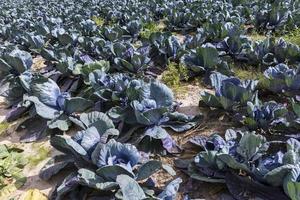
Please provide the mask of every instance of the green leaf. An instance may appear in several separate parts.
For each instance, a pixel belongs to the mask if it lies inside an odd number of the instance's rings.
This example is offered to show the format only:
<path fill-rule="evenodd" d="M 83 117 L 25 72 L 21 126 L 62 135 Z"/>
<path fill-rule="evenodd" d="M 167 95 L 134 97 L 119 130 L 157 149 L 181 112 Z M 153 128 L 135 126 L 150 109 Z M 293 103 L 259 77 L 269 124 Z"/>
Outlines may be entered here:
<path fill-rule="evenodd" d="M 201 99 L 207 106 L 217 108 L 223 108 L 223 107 L 218 98 L 215 96 L 209 93 L 205 92 L 201 92 L 200 95 L 201 95 Z"/>
<path fill-rule="evenodd" d="M 221 104 L 223 109 L 227 110 L 231 110 L 234 105 L 234 102 L 231 100 L 223 96 L 221 96 L 219 97 L 219 101 Z"/>
<path fill-rule="evenodd" d="M 283 183 L 284 179 L 290 171 L 294 168 L 295 168 L 295 165 L 292 165 L 288 164 L 280 167 L 278 167 L 269 172 L 263 177 L 266 182 L 271 185 L 275 187 L 281 186 Z"/>
<path fill-rule="evenodd" d="M 266 152 L 268 148 L 268 146 L 266 142 L 266 138 L 265 137 L 261 135 L 257 135 L 254 133 L 250 133 L 243 135 L 239 143 L 239 145 L 237 149 L 237 151 L 240 155 L 244 157 L 246 161 L 251 161 L 249 160 L 253 159 L 255 160 L 259 158 L 261 154 Z"/>
<path fill-rule="evenodd" d="M 84 113 L 80 115 L 80 119 L 84 124 L 87 128 L 88 127 L 94 126 L 99 130 L 103 129 L 104 132 L 109 129 L 111 128 L 115 128 L 115 127 L 111 119 L 105 114 L 100 112 L 94 111 L 95 112 L 85 113 Z"/>
<path fill-rule="evenodd" d="M 9 74 L 9 73 L 12 69 L 12 67 L 6 62 L 2 59 L 0 57 L 0 71 L 1 73 L 0 74 L 4 72 L 4 74 Z"/>
<path fill-rule="evenodd" d="M 233 169 L 239 170 L 243 170 L 247 172 L 250 172 L 250 168 L 249 170 L 248 167 L 244 164 L 237 161 L 231 156 L 228 154 L 221 154 L 217 155 L 217 158 L 221 160 L 223 162 L 229 167 Z"/>
<path fill-rule="evenodd" d="M 219 55 L 217 49 L 213 46 L 212 45 L 210 46 L 200 47 L 196 50 L 197 54 L 202 62 L 202 67 L 207 68 L 212 68 L 216 66 L 218 62 L 219 58 Z"/>
<path fill-rule="evenodd" d="M 300 182 L 288 182 L 287 184 L 288 196 L 293 200 L 299 200 L 300 194 Z"/>
<path fill-rule="evenodd" d="M 123 167 L 118 165 L 114 165 L 110 166 L 105 166 L 100 168 L 96 171 L 97 175 L 98 175 L 104 179 L 104 180 L 109 181 L 116 181 L 117 176 L 123 174 L 127 175 L 131 177 L 134 177 L 134 174 Z"/>
<path fill-rule="evenodd" d="M 150 177 L 151 175 L 155 173 L 161 169 L 162 165 L 160 161 L 152 160 L 150 161 L 149 161 L 142 165 L 138 170 L 138 172 L 136 180 L 138 181 L 143 180 Z"/>
<path fill-rule="evenodd" d="M 189 164 L 187 174 L 193 179 L 206 182 L 217 183 L 225 183 L 225 177 L 223 178 L 215 177 L 217 178 L 213 177 L 210 177 L 204 174 L 199 171 L 198 166 L 194 166 L 196 165 L 194 163 L 190 163 L 192 164 Z"/>
<path fill-rule="evenodd" d="M 197 173 L 192 173 L 194 174 L 189 174 L 191 178 L 196 180 L 210 183 L 225 183 L 225 180 L 224 179 L 212 178 L 214 177 L 201 176 L 201 175 Z"/>
<path fill-rule="evenodd" d="M 174 96 L 173 95 L 172 90 L 165 85 L 159 82 L 152 82 L 150 86 L 150 94 L 152 98 L 156 101 L 158 107 L 162 107 L 162 106 L 166 107 L 172 105 L 174 100 Z"/>
<path fill-rule="evenodd" d="M 285 177 L 283 181 L 283 188 L 286 194 L 287 194 L 291 193 L 289 191 L 289 182 L 299 182 L 298 179 L 300 176 L 300 164 L 297 164 L 293 169 L 288 172 L 288 173 Z M 296 186 L 295 190 L 297 190 L 298 185 L 293 185 L 293 187 Z"/>
<path fill-rule="evenodd" d="M 163 163 L 162 167 L 164 170 L 172 176 L 175 176 L 176 174 L 176 172 L 170 165 L 164 164 Z"/>
<path fill-rule="evenodd" d="M 38 98 L 38 99 L 41 103 L 51 107 L 56 107 L 57 105 L 57 99 L 60 94 L 61 94 L 60 89 L 56 83 L 56 82 L 51 79 L 50 79 L 43 77 L 39 77 L 34 79 L 33 79 L 31 83 L 31 87 L 30 89 L 32 93 L 32 96 L 34 96 Z"/>
<path fill-rule="evenodd" d="M 67 168 L 70 167 L 74 166 L 74 159 L 71 157 L 67 155 L 58 155 L 56 156 L 55 156 L 48 161 L 40 171 L 39 173 L 39 177 L 43 180 L 48 180 L 52 177 L 57 174 L 62 170 Z"/>
<path fill-rule="evenodd" d="M 8 156 L 9 156 L 9 152 L 6 146 L 7 145 L 0 145 L 0 159 L 2 159 Z"/>
<path fill-rule="evenodd" d="M 67 154 L 71 154 L 77 158 L 82 158 L 88 161 L 89 159 L 88 154 L 83 147 L 76 142 L 70 138 L 66 138 L 62 136 L 55 136 L 51 138 L 50 142 L 53 147 L 62 152 Z"/>
<path fill-rule="evenodd" d="M 126 175 L 121 175 L 117 176 L 116 180 L 120 187 L 123 195 L 123 199 L 126 200 L 141 200 L 146 198 L 146 196 L 143 190 L 135 180 L 130 177 Z"/>
<path fill-rule="evenodd" d="M 57 128 L 61 130 L 61 131 L 65 131 L 69 130 L 69 128 L 71 125 L 71 123 L 66 115 L 63 114 L 59 116 L 59 117 L 47 122 L 47 124 L 50 129 L 54 129 Z"/>
<path fill-rule="evenodd" d="M 294 112 L 297 116 L 299 119 L 300 115 L 300 104 L 296 103 L 293 99 L 291 100 L 292 108 Z"/>
<path fill-rule="evenodd" d="M 33 96 L 24 96 L 23 100 L 25 101 L 29 101 L 35 104 L 35 109 L 38 115 L 45 119 L 54 119 L 61 114 L 60 113 L 58 110 L 57 110 L 42 103 L 37 97 Z"/>
<path fill-rule="evenodd" d="M 64 109 L 67 114 L 78 113 L 82 112 L 86 110 L 94 105 L 92 101 L 79 97 L 74 97 L 65 100 L 65 107 Z"/>
<path fill-rule="evenodd" d="M 87 169 L 81 168 L 83 169 L 79 169 L 78 172 L 79 183 L 98 190 L 110 190 L 115 189 L 118 185 L 114 182 L 108 182 L 106 181 L 102 178 L 92 171 Z"/>

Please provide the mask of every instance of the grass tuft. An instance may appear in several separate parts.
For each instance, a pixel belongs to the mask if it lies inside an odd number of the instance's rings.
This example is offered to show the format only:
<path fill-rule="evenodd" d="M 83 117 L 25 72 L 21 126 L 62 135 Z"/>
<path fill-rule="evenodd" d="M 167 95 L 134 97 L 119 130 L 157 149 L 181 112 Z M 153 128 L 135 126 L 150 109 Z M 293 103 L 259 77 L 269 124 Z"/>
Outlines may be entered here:
<path fill-rule="evenodd" d="M 92 19 L 96 24 L 98 26 L 103 26 L 105 22 L 105 19 L 101 18 L 102 17 L 93 16 Z"/>
<path fill-rule="evenodd" d="M 285 40 L 289 42 L 300 46 L 300 28 L 298 29 L 296 29 L 287 34 L 283 37 Z"/>
<path fill-rule="evenodd" d="M 168 64 L 167 69 L 163 72 L 162 76 L 162 80 L 165 84 L 176 92 L 180 91 L 182 88 L 182 81 L 187 81 L 188 77 L 188 72 L 185 66 L 181 64 L 177 64 L 177 63 L 172 62 Z"/>
<path fill-rule="evenodd" d="M 254 41 L 262 41 L 266 39 L 266 36 L 258 33 L 256 32 L 255 32 L 250 35 L 249 36 L 250 39 Z"/>
<path fill-rule="evenodd" d="M 10 124 L 7 122 L 4 122 L 0 123 L 0 135 L 4 133 L 4 131 L 5 133 L 8 128 L 9 128 Z"/>
<path fill-rule="evenodd" d="M 250 69 L 235 68 L 234 71 L 236 76 L 241 79 L 244 80 L 257 79 L 261 78 L 259 77 L 264 75 L 260 72 L 256 70 Z"/>
<path fill-rule="evenodd" d="M 260 68 L 248 67 L 247 68 L 243 67 L 239 67 L 235 66 L 234 69 L 235 76 L 243 80 L 257 80 L 259 81 L 258 86 L 260 88 L 265 88 L 266 80 L 263 74 L 263 73 Z"/>
<path fill-rule="evenodd" d="M 143 25 L 143 28 L 140 34 L 140 37 L 145 39 L 149 39 L 150 35 L 153 33 L 158 32 L 162 32 L 164 30 L 165 26 L 163 23 L 164 22 L 149 22 L 151 23 L 147 23 Z"/>
<path fill-rule="evenodd" d="M 40 144 L 33 144 L 33 150 L 34 148 L 36 152 L 37 153 L 33 155 L 28 157 L 29 165 L 32 167 L 37 165 L 44 160 L 50 156 L 50 148 L 48 148 L 44 146 L 40 146 Z"/>

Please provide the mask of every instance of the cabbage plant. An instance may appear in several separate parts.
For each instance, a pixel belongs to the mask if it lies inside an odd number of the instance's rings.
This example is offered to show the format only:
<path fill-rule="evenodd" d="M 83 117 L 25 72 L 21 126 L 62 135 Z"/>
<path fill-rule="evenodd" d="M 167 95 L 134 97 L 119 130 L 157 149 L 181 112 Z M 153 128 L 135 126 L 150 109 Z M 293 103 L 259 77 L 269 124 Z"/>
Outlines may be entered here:
<path fill-rule="evenodd" d="M 246 55 L 249 64 L 254 65 L 274 66 L 278 64 L 286 62 L 293 63 L 298 63 L 300 60 L 299 54 L 300 50 L 299 46 L 290 43 L 281 38 L 277 40 L 273 37 L 269 37 L 265 39 L 265 40 L 252 43 L 251 47 L 246 49 Z"/>
<path fill-rule="evenodd" d="M 93 89 L 93 94 L 99 98 L 98 103 L 101 111 L 107 111 L 109 117 L 113 119 L 115 123 L 119 123 L 121 134 L 120 136 L 123 142 L 131 140 L 132 143 L 140 144 L 139 147 L 146 151 L 153 151 L 162 152 L 166 150 L 170 153 L 174 153 L 179 151 L 177 146 L 165 128 L 169 128 L 176 132 L 182 132 L 190 129 L 198 123 L 199 117 L 195 117 L 176 112 L 177 105 L 172 92 L 166 85 L 156 81 L 152 81 L 148 83 L 140 79 L 135 79 L 125 74 L 116 73 L 114 74 L 108 74 L 100 70 L 96 70 L 89 74 L 89 81 Z"/>
<path fill-rule="evenodd" d="M 269 67 L 264 73 L 266 80 L 264 80 L 264 87 L 268 90 L 269 90 L 275 93 L 283 93 L 287 95 L 293 95 L 298 94 L 298 92 L 300 88 L 300 76 L 298 70 L 291 68 L 284 64 L 279 64 L 273 67 Z"/>
<path fill-rule="evenodd" d="M 169 33 L 165 33 L 155 32 L 150 35 L 149 39 L 150 53 L 150 57 L 154 64 L 154 65 L 157 69 L 155 70 L 159 70 L 159 66 L 164 68 L 167 64 L 169 60 L 178 60 L 181 54 L 182 46 L 176 37 L 172 35 Z"/>
<path fill-rule="evenodd" d="M 299 141 L 294 139 L 290 139 L 285 142 L 269 141 L 263 136 L 252 132 L 247 132 L 235 131 L 230 129 L 226 131 L 225 140 L 216 133 L 208 137 L 202 136 L 193 139 L 192 142 L 197 145 L 202 149 L 195 157 L 188 168 L 188 174 L 194 179 L 207 182 L 216 183 L 225 183 L 230 193 L 237 199 L 246 198 L 252 198 L 275 199 L 273 198 L 289 199 L 288 196 L 292 198 L 297 194 L 297 188 L 299 184 L 299 175 L 297 172 L 299 168 Z M 285 144 L 285 149 L 281 148 L 274 150 L 280 143 Z"/>
<path fill-rule="evenodd" d="M 134 145 L 121 143 L 111 139 L 105 143 L 100 141 L 96 141 L 87 132 L 83 134 L 79 133 L 71 138 L 60 136 L 54 136 L 51 140 L 51 145 L 64 154 L 56 156 L 45 165 L 39 176 L 44 180 L 49 180 L 52 176 L 61 172 L 66 169 L 72 170 L 60 185 L 58 185 L 52 195 L 52 199 L 62 199 L 70 197 L 79 191 L 84 192 L 91 197 L 104 197 L 130 199 L 138 198 L 139 199 L 149 198 L 166 199 L 172 199 L 176 196 L 176 192 L 181 181 L 179 180 L 170 183 L 163 192 L 157 194 L 154 186 L 148 187 L 145 181 L 144 185 L 141 181 L 151 180 L 150 176 L 165 166 L 161 162 L 144 158 Z M 95 119 L 99 119 L 93 124 L 97 126 L 102 133 L 109 131 L 112 121 L 102 113 L 98 113 L 97 117 L 89 118 L 85 118 L 86 120 Z M 100 114 L 102 118 L 99 118 Z"/>
<path fill-rule="evenodd" d="M 240 107 L 245 107 L 248 101 L 252 102 L 257 100 L 257 93 L 255 90 L 258 81 L 250 80 L 241 80 L 235 77 L 229 77 L 217 72 L 213 72 L 210 76 L 211 83 L 215 90 L 215 94 L 211 94 L 207 92 L 201 92 L 201 101 L 208 106 L 213 108 L 217 108 L 226 110 L 231 111 L 238 109 Z"/>
<path fill-rule="evenodd" d="M 165 128 L 169 128 L 176 132 L 182 132 L 190 129 L 198 123 L 199 118 L 185 115 L 185 114 L 176 112 L 174 99 L 172 91 L 165 85 L 155 81 L 148 83 L 146 83 L 140 80 L 132 80 L 128 85 L 125 98 L 127 101 L 122 105 L 111 108 L 108 114 L 113 120 L 124 123 L 124 131 L 129 130 L 123 138 L 128 141 L 131 137 L 132 142 L 137 143 L 145 151 L 151 151 L 162 152 L 165 150 L 170 153 L 178 153 L 179 149 Z M 130 136 L 134 134 L 134 137 Z"/>
<path fill-rule="evenodd" d="M 31 79 L 32 75 L 29 71 L 33 63 L 31 55 L 27 52 L 17 49 L 16 49 L 8 53 L 4 53 L 1 57 L 0 60 L 0 79 L 1 77 L 0 86 L 0 96 L 4 97 L 9 107 L 15 106 L 22 101 L 23 96 L 27 91 L 28 88 L 26 86 Z"/>
<path fill-rule="evenodd" d="M 280 128 L 279 126 L 284 124 L 285 123 L 285 119 L 287 116 L 289 111 L 285 105 L 272 101 L 263 103 L 259 102 L 251 103 L 253 102 L 248 102 L 247 104 L 246 115 L 240 114 L 237 115 L 241 115 L 239 120 L 250 129 L 252 130 L 261 129 L 266 130 L 270 130 Z"/>
<path fill-rule="evenodd" d="M 72 97 L 69 93 L 65 92 L 61 92 L 60 88 L 57 85 L 53 80 L 44 77 L 40 77 L 33 80 L 30 84 L 30 94 L 23 96 L 23 106 L 27 107 L 33 105 L 31 114 L 31 118 L 27 119 L 22 123 L 19 126 L 18 130 L 22 130 L 23 128 L 27 128 L 28 132 L 25 136 L 24 141 L 33 141 L 39 139 L 44 136 L 49 127 L 49 129 L 57 129 L 61 131 L 67 131 L 71 125 L 70 117 L 86 110 L 93 105 L 92 101 L 79 97 Z M 31 126 L 33 121 L 37 122 L 35 127 Z"/>
<path fill-rule="evenodd" d="M 189 70 L 196 74 L 203 73 L 207 71 L 211 71 L 217 68 L 217 65 L 220 63 L 219 54 L 216 48 L 212 44 L 208 43 L 204 45 L 202 45 L 202 46 L 192 50 L 188 53 L 183 55 L 181 58 L 181 63 L 185 65 L 187 68 Z"/>

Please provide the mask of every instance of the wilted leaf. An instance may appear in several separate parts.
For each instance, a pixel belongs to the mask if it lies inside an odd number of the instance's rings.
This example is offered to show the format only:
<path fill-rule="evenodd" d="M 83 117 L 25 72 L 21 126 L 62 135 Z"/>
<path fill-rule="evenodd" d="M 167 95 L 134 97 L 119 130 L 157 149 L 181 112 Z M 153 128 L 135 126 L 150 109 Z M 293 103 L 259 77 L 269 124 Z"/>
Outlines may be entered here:
<path fill-rule="evenodd" d="M 22 194 L 22 195 L 19 200 L 48 200 L 47 196 L 37 189 L 31 189 L 29 190 Z"/>

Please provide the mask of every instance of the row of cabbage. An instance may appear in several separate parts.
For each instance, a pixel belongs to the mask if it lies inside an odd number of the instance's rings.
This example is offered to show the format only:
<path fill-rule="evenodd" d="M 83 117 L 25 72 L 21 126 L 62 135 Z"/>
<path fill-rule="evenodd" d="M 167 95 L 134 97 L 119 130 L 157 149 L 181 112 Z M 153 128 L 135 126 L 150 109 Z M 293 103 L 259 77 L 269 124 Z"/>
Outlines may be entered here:
<path fill-rule="evenodd" d="M 132 199 L 136 194 L 138 199 L 147 198 L 153 198 L 164 199 L 170 197 L 175 198 L 180 180 L 176 180 L 169 185 L 166 191 L 161 192 L 155 188 L 155 184 L 149 177 L 160 169 L 164 169 L 174 176 L 175 171 L 158 161 L 150 159 L 148 152 L 157 153 L 179 153 L 181 150 L 165 129 L 170 128 L 177 132 L 182 132 L 191 128 L 196 125 L 198 118 L 189 116 L 176 112 L 178 105 L 174 100 L 172 91 L 166 85 L 154 80 L 148 81 L 133 77 L 128 74 L 122 73 L 108 74 L 109 64 L 103 60 L 85 65 L 84 68 L 93 70 L 85 75 L 85 86 L 80 95 L 72 97 L 70 93 L 62 91 L 55 81 L 38 72 L 26 71 L 16 76 L 10 72 L 5 78 L 5 82 L 8 78 L 13 77 L 13 82 L 3 83 L 2 87 L 7 100 L 16 97 L 11 93 L 18 94 L 18 100 L 6 117 L 7 121 L 13 121 L 21 117 L 26 117 L 18 127 L 16 131 L 26 130 L 21 142 L 33 142 L 51 134 L 51 146 L 64 153 L 54 157 L 41 171 L 40 176 L 43 180 L 48 180 L 53 176 L 66 169 L 73 171 L 56 189 L 52 195 L 52 199 L 59 199 L 70 198 L 74 195 L 95 196 L 113 196 L 116 192 L 116 198 Z M 8 72 L 17 71 L 32 63 L 30 54 L 19 50 L 14 50 L 1 61 L 1 66 L 6 68 Z M 72 127 L 77 126 L 77 133 L 71 138 L 61 135 Z M 142 182 L 140 187 L 136 181 Z M 130 188 L 126 188 L 130 182 Z"/>
<path fill-rule="evenodd" d="M 57 29 L 63 28 L 70 33 L 83 29 L 91 29 L 89 19 L 96 17 L 100 17 L 106 23 L 117 23 L 123 26 L 135 20 L 145 23 L 165 19 L 168 30 L 190 31 L 209 24 L 213 24 L 231 22 L 237 25 L 253 25 L 259 31 L 274 31 L 278 32 L 293 29 L 299 25 L 299 21 L 300 13 L 298 0 L 282 0 L 276 1 L 270 0 L 262 2 L 257 0 L 251 2 L 231 0 L 224 1 L 220 0 L 215 1 L 209 0 L 200 1 L 194 0 L 189 0 L 171 1 L 161 0 L 139 1 L 135 0 L 117 1 L 100 1 L 96 0 L 92 1 L 86 1 L 82 0 L 78 2 L 72 1 L 62 1 L 57 4 L 57 1 L 51 0 L 35 2 L 28 0 L 24 1 L 12 0 L 3 3 L 1 14 L 2 33 L 8 37 L 10 37 L 21 31 L 33 32 L 36 26 L 41 26 L 52 30 L 54 26 Z"/>

